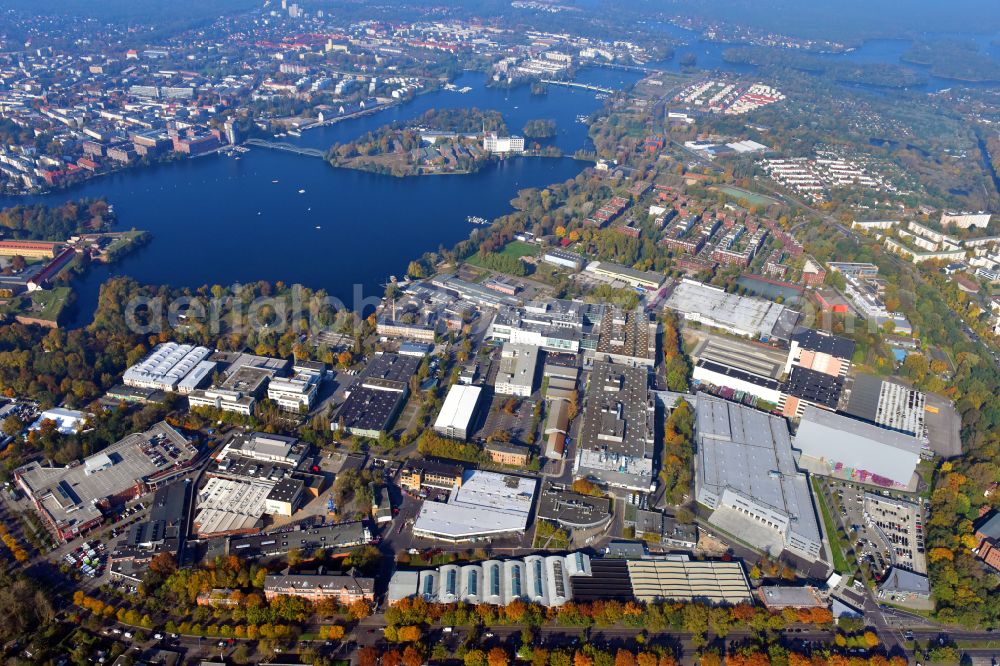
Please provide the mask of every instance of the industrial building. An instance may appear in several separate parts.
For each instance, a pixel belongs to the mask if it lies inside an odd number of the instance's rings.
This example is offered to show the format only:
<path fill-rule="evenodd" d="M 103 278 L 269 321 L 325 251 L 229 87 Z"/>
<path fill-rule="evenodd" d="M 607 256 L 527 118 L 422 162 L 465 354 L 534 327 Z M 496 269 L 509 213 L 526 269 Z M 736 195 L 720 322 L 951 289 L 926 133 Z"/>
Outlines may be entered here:
<path fill-rule="evenodd" d="M 521 559 L 503 560 L 488 560 L 480 563 L 464 565 L 449 564 L 433 569 L 418 571 L 396 571 L 390 580 L 387 601 L 392 604 L 408 598 L 420 598 L 432 603 L 447 603 L 488 604 L 505 606 L 514 601 L 522 601 L 549 607 L 558 607 L 573 599 L 573 580 L 579 577 L 590 577 L 591 557 L 581 552 L 576 552 L 566 555 L 530 555 Z"/>
<path fill-rule="evenodd" d="M 796 366 L 835 376 L 847 376 L 856 345 L 853 340 L 812 329 L 803 329 L 792 334 L 789 341 L 789 351 L 784 372 L 789 373 Z"/>
<path fill-rule="evenodd" d="M 537 511 L 537 518 L 550 521 L 568 529 L 594 529 L 607 524 L 611 519 L 611 501 L 607 498 L 581 494 L 551 483 L 544 486 L 540 493 Z"/>
<path fill-rule="evenodd" d="M 256 398 L 251 395 L 246 395 L 241 392 L 215 388 L 195 389 L 187 395 L 190 409 L 208 408 L 250 416 L 255 412 Z"/>
<path fill-rule="evenodd" d="M 150 510 L 147 518 L 130 526 L 125 540 L 109 556 L 109 575 L 112 580 L 126 580 L 134 584 L 141 582 L 151 560 L 157 555 L 167 552 L 177 563 L 183 563 L 187 524 L 189 492 L 191 484 L 186 481 L 163 486 L 157 489 L 150 504 Z"/>
<path fill-rule="evenodd" d="M 199 514 L 196 520 L 198 530 L 206 534 L 229 533 L 243 533 L 257 529 L 263 514 L 291 516 L 308 496 L 317 497 L 323 483 L 323 476 L 304 469 L 309 451 L 309 446 L 293 437 L 257 432 L 237 432 L 226 443 L 215 459 L 218 464 L 205 470 L 210 480 L 198 495 Z"/>
<path fill-rule="evenodd" d="M 922 445 L 919 439 L 911 435 L 894 431 L 844 415 L 806 406 L 795 439 L 795 448 L 801 452 L 800 465 L 814 473 L 848 479 L 857 482 L 914 491 L 917 481 L 915 470 L 920 458 Z"/>
<path fill-rule="evenodd" d="M 728 293 L 723 289 L 684 278 L 675 288 L 665 303 L 666 307 L 679 313 L 687 320 L 696 322 L 740 336 L 765 339 L 773 337 L 785 340 L 790 334 L 798 315 L 779 304 L 767 300 Z"/>
<path fill-rule="evenodd" d="M 780 402 L 782 393 L 781 378 L 786 355 L 768 346 L 734 339 L 702 331 L 691 355 L 694 362 L 692 378 L 695 382 L 746 393 L 766 402 L 776 405 Z"/>
<path fill-rule="evenodd" d="M 789 341 L 790 347 L 784 370 L 789 374 L 781 404 L 784 415 L 791 418 L 800 418 L 807 404 L 834 411 L 838 408 L 856 345 L 852 340 L 835 336 L 825 332 L 809 329 L 803 329 L 793 333 Z"/>
<path fill-rule="evenodd" d="M 102 523 L 105 512 L 117 504 L 136 497 L 167 484 L 186 472 L 197 453 L 196 448 L 176 430 L 163 421 L 144 432 L 131 434 L 99 452 L 85 458 L 81 464 L 64 467 L 44 467 L 36 460 L 14 471 L 16 483 L 33 502 L 37 510 L 62 539 L 68 540 Z"/>
<path fill-rule="evenodd" d="M 657 336 L 657 325 L 641 307 L 631 311 L 611 306 L 605 308 L 600 327 L 597 347 L 594 355 L 595 359 L 626 365 L 639 365 L 652 368 L 656 362 Z"/>
<path fill-rule="evenodd" d="M 658 289 L 665 279 L 663 274 L 650 271 L 643 271 L 606 261 L 593 261 L 584 269 L 589 273 L 613 281 L 622 282 L 636 288 L 651 290 Z"/>
<path fill-rule="evenodd" d="M 364 369 L 346 399 L 336 411 L 331 424 L 332 431 L 343 429 L 350 434 L 366 437 L 376 438 L 390 429 L 409 395 L 409 380 L 415 373 L 420 362 L 418 357 L 387 353 L 378 353 Z"/>
<path fill-rule="evenodd" d="M 265 499 L 264 512 L 269 515 L 290 516 L 299 508 L 304 496 L 305 486 L 303 480 L 290 477 L 286 477 L 275 483 Z"/>
<path fill-rule="evenodd" d="M 704 394 L 699 394 L 696 403 L 697 455 L 695 461 L 695 488 L 698 502 L 714 510 L 708 522 L 777 557 L 785 549 L 809 561 L 819 560 L 822 550 L 822 538 L 806 476 L 795 466 L 787 424 L 783 418 Z"/>
<path fill-rule="evenodd" d="M 579 254 L 555 248 L 554 248 L 546 251 L 541 259 L 545 262 L 556 265 L 576 271 L 581 271 L 584 261 L 583 257 Z"/>
<path fill-rule="evenodd" d="M 593 364 L 579 438 L 574 472 L 576 476 L 595 479 L 600 483 L 633 490 L 649 491 L 655 475 L 654 453 L 655 443 L 655 403 L 648 389 L 648 369 L 598 361 Z"/>
<path fill-rule="evenodd" d="M 307 411 L 311 408 L 317 394 L 323 375 L 318 372 L 305 371 L 299 372 L 289 378 L 273 378 L 268 384 L 267 393 L 268 399 L 276 403 L 283 410 L 293 412 L 302 412 Z"/>
<path fill-rule="evenodd" d="M 429 324 L 407 323 L 384 315 L 377 320 L 376 331 L 378 335 L 391 338 L 401 338 L 434 344 L 436 334 L 436 327 Z"/>
<path fill-rule="evenodd" d="M 469 541 L 480 538 L 523 533 L 527 527 L 537 485 L 536 479 L 479 470 L 469 470 L 464 472 L 461 485 L 452 488 L 447 502 L 425 501 L 413 525 L 413 535 L 453 542 Z"/>
<path fill-rule="evenodd" d="M 722 364 L 706 358 L 700 358 L 695 362 L 692 372 L 692 380 L 696 383 L 702 383 L 717 387 L 723 387 L 751 395 L 760 400 L 776 405 L 781 402 L 783 385 L 775 379 L 757 374 L 734 366 Z"/>
<path fill-rule="evenodd" d="M 227 459 L 242 457 L 252 460 L 278 464 L 293 469 L 298 468 L 303 461 L 308 451 L 308 446 L 294 437 L 260 432 L 238 432 L 225 445 L 216 459 L 220 462 Z"/>
<path fill-rule="evenodd" d="M 188 393 L 200 387 L 201 384 L 209 380 L 216 366 L 214 362 L 205 359 L 212 353 L 205 347 L 167 342 L 159 345 L 143 360 L 127 369 L 123 376 L 123 383 L 128 386 L 157 389 L 169 392 Z"/>
<path fill-rule="evenodd" d="M 503 395 L 512 395 L 522 397 L 529 397 L 533 391 L 539 356 L 539 350 L 537 346 L 507 342 L 502 345 L 499 370 L 495 379 L 495 393 Z"/>
<path fill-rule="evenodd" d="M 855 377 L 849 402 L 844 412 L 850 415 L 888 429 L 915 436 L 926 443 L 927 437 L 926 418 L 926 394 L 915 389 L 868 374 L 860 374 Z"/>
<path fill-rule="evenodd" d="M 266 501 L 275 484 L 271 482 L 261 481 L 242 481 L 217 477 L 213 477 L 198 491 L 196 505 L 197 513 L 194 519 L 194 532 L 203 538 L 233 534 L 244 534 L 258 532 L 263 525 L 263 516 L 266 512 Z"/>
<path fill-rule="evenodd" d="M 832 410 L 837 409 L 844 386 L 844 377 L 837 375 L 832 375 L 796 365 L 792 367 L 791 373 L 784 387 L 784 394 L 782 404 L 784 416 L 795 417 L 800 416 L 807 405 Z"/>
<path fill-rule="evenodd" d="M 319 549 L 345 551 L 355 546 L 367 543 L 371 540 L 371 534 L 360 520 L 341 523 L 314 526 L 297 524 L 289 528 L 257 534 L 224 536 L 208 540 L 203 560 L 209 562 L 213 561 L 216 557 L 234 555 L 250 560 L 266 557 L 282 557 L 292 550 L 297 550 L 302 553 L 312 553 Z"/>
<path fill-rule="evenodd" d="M 878 599 L 883 600 L 905 602 L 913 600 L 927 600 L 930 596 L 930 585 L 927 576 L 896 567 L 892 567 L 884 580 L 878 584 Z"/>
<path fill-rule="evenodd" d="M 734 561 L 694 561 L 684 555 L 669 555 L 661 559 L 631 560 L 625 561 L 634 597 L 639 601 L 647 603 L 661 601 L 703 602 L 713 604 L 726 604 L 751 603 L 752 598 L 747 579 L 740 562 Z"/>
<path fill-rule="evenodd" d="M 582 349 L 595 349 L 597 345 L 596 327 L 600 325 L 604 310 L 603 305 L 564 300 L 550 300 L 542 302 L 532 302 L 522 307 L 502 307 L 498 309 L 487 334 L 488 338 L 505 342 L 534 345 L 551 352 L 577 353 Z"/>
<path fill-rule="evenodd" d="M 733 605 L 752 602 L 752 596 L 746 576 L 740 563 L 735 561 L 695 561 L 682 553 L 658 558 L 630 559 L 609 558 L 590 559 L 591 576 L 572 577 L 571 581 L 573 600 L 586 601 L 634 599 L 646 603 L 667 601 Z"/>
<path fill-rule="evenodd" d="M 445 400 L 433 426 L 435 431 L 445 436 L 463 440 L 467 439 L 477 413 L 482 392 L 482 387 L 471 385 L 455 384 L 450 388 Z"/>
<path fill-rule="evenodd" d="M 84 412 L 62 408 L 54 408 L 43 411 L 37 418 L 28 428 L 30 431 L 39 430 L 47 420 L 53 423 L 57 432 L 66 435 L 76 434 L 80 431 L 92 415 Z"/>
<path fill-rule="evenodd" d="M 684 524 L 661 512 L 643 509 L 635 509 L 635 535 L 650 544 L 658 544 L 664 548 L 692 550 L 697 546 L 698 538 L 698 527 L 694 524 Z M 626 523 L 630 512 L 633 507 L 626 507 Z"/>
<path fill-rule="evenodd" d="M 207 360 L 216 364 L 216 369 L 219 373 L 219 381 L 210 388 L 192 390 L 187 395 L 190 406 L 212 408 L 247 415 L 253 415 L 257 401 L 265 395 L 269 382 L 276 377 L 284 376 L 288 370 L 289 362 L 286 360 L 238 352 L 226 352 L 216 351 Z"/>
<path fill-rule="evenodd" d="M 788 608 L 798 609 L 803 608 L 827 608 L 830 604 L 820 593 L 818 589 L 812 586 L 795 587 L 791 586 L 761 586 L 756 591 L 757 598 L 769 611 L 776 612 Z"/>

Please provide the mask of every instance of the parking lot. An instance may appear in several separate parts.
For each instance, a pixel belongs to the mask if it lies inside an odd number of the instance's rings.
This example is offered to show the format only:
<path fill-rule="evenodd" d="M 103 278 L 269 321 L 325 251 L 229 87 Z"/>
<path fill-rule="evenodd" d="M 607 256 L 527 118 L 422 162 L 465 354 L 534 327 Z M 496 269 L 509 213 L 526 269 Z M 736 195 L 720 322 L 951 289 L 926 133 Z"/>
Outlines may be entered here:
<path fill-rule="evenodd" d="M 926 557 L 924 551 L 924 533 L 923 506 L 896 496 L 883 495 L 873 491 L 867 491 L 861 486 L 842 481 L 825 480 L 836 502 L 831 509 L 844 527 L 859 563 L 866 563 L 875 577 L 881 579 L 891 566 L 895 565 L 922 574 L 926 574 Z"/>
<path fill-rule="evenodd" d="M 490 405 L 488 412 L 472 438 L 476 440 L 485 440 L 495 433 L 502 431 L 509 433 L 511 442 L 525 444 L 532 444 L 536 440 L 531 430 L 535 405 L 533 400 L 503 395 L 495 395 Z M 511 399 L 518 402 L 516 409 L 509 413 L 505 407 Z"/>
<path fill-rule="evenodd" d="M 951 401 L 944 397 L 930 393 L 926 394 L 926 406 L 925 423 L 930 448 L 937 454 L 947 458 L 953 457 L 961 454 L 960 424 L 961 420 Z"/>
<path fill-rule="evenodd" d="M 72 551 L 63 556 L 63 560 L 70 566 L 78 570 L 83 575 L 94 579 L 102 577 L 107 567 L 107 548 L 105 544 L 97 541 L 86 541 Z"/>
<path fill-rule="evenodd" d="M 845 482 L 827 479 L 826 484 L 835 499 L 831 506 L 831 511 L 844 527 L 850 544 L 859 563 L 866 562 L 873 576 L 880 579 L 888 569 L 892 561 L 885 541 L 865 519 L 864 498 L 865 491 L 859 487 Z"/>
<path fill-rule="evenodd" d="M 922 507 L 912 503 L 865 492 L 864 497 L 864 509 L 866 521 L 882 539 L 894 556 L 893 564 L 923 574 L 927 572 L 924 542 L 924 524 Z"/>

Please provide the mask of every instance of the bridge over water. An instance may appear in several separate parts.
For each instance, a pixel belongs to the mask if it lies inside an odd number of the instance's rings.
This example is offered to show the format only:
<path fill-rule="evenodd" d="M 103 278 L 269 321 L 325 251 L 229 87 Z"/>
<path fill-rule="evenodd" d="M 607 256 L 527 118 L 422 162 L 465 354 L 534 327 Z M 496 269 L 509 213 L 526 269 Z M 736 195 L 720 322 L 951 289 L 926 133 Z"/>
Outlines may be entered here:
<path fill-rule="evenodd" d="M 248 145 L 294 153 L 301 155 L 325 159 L 326 155 L 324 151 L 318 149 L 299 146 L 291 143 L 271 141 L 257 138 L 252 138 L 245 141 L 245 144 Z"/>
<path fill-rule="evenodd" d="M 577 82 L 541 79 L 541 83 L 551 85 L 555 85 L 578 88 L 609 94 L 613 94 L 619 91 L 615 90 L 615 89 Z"/>

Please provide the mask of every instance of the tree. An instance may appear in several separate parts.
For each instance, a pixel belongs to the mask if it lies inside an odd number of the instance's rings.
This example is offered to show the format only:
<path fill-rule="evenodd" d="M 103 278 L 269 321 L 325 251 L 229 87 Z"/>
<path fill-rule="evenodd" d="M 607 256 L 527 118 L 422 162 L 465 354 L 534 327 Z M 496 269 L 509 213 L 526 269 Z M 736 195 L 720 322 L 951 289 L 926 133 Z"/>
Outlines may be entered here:
<path fill-rule="evenodd" d="M 414 646 L 410 645 L 405 648 L 402 655 L 402 660 L 403 666 L 421 666 L 424 662 L 423 656 L 420 653 Z"/>
<path fill-rule="evenodd" d="M 635 655 L 630 651 L 626 649 L 619 649 L 615 656 L 615 666 L 637 666 L 637 661 Z"/>
<path fill-rule="evenodd" d="M 498 646 L 491 649 L 488 654 L 487 658 L 488 666 L 508 666 L 509 662 L 509 655 L 504 649 Z"/>
<path fill-rule="evenodd" d="M 572 484 L 572 490 L 580 494 L 594 496 L 601 496 L 604 494 L 597 485 L 587 479 L 580 478 L 574 480 Z"/>
<path fill-rule="evenodd" d="M 378 666 L 378 661 L 379 657 L 378 652 L 374 647 L 368 646 L 359 649 L 357 656 L 359 666 Z"/>
<path fill-rule="evenodd" d="M 420 627 L 413 625 L 397 627 L 396 640 L 400 642 L 415 642 L 420 640 L 422 633 Z"/>
<path fill-rule="evenodd" d="M 487 657 L 483 650 L 479 649 L 474 649 L 467 652 L 463 659 L 465 666 L 488 666 Z"/>

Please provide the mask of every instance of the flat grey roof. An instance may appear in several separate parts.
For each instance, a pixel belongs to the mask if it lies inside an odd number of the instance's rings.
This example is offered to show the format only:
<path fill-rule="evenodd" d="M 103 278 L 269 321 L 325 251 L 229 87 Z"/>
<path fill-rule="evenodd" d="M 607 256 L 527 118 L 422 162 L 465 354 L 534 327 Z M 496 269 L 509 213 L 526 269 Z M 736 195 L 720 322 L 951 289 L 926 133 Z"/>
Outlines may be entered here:
<path fill-rule="evenodd" d="M 841 414 L 807 406 L 805 410 L 796 435 L 796 448 L 801 448 L 798 442 L 809 440 L 816 442 L 831 442 L 839 438 L 850 438 L 890 447 L 914 454 L 919 455 L 922 449 L 922 445 L 919 439 L 913 436 L 884 428 Z"/>
<path fill-rule="evenodd" d="M 797 469 L 792 453 L 791 440 L 785 419 L 758 410 L 702 393 L 698 397 L 696 409 L 696 426 L 698 445 L 698 485 L 720 496 L 726 488 L 737 491 L 788 516 L 795 532 L 819 542 L 821 537 L 805 475 Z"/>
<path fill-rule="evenodd" d="M 177 467 L 186 465 L 196 454 L 196 449 L 179 433 L 165 422 L 159 422 L 145 432 L 130 434 L 102 451 L 87 458 L 81 464 L 70 467 L 43 467 L 36 461 L 21 468 L 17 471 L 21 483 L 42 506 L 55 522 L 64 525 L 82 524 L 102 515 L 95 502 L 123 492 L 139 483 Z"/>
<path fill-rule="evenodd" d="M 610 500 L 603 497 L 596 497 L 585 495 L 568 490 L 562 490 L 546 484 L 541 493 L 537 510 L 537 517 L 543 519 L 565 524 L 569 526 L 586 526 L 597 525 L 610 518 Z"/>
<path fill-rule="evenodd" d="M 730 294 L 716 287 L 685 279 L 677 285 L 664 305 L 687 316 L 693 315 L 721 328 L 731 328 L 752 336 L 771 335 L 785 310 L 784 306 L 767 300 Z"/>

